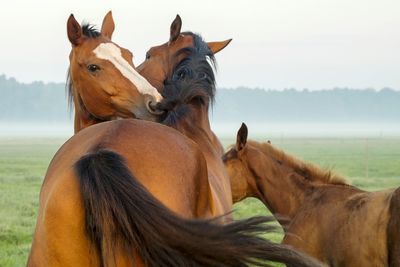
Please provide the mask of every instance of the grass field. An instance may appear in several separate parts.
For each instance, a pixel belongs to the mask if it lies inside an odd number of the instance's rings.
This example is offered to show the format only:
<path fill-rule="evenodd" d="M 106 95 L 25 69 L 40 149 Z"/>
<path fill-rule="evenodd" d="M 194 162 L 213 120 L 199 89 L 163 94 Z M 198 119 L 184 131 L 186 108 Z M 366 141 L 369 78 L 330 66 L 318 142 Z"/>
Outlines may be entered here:
<path fill-rule="evenodd" d="M 25 266 L 36 219 L 38 200 L 41 183 L 47 167 L 52 157 L 64 140 L 60 139 L 20 138 L 0 138 L 0 266 Z M 400 138 L 387 138 L 367 139 L 348 138 L 344 139 L 338 138 L 309 139 L 305 138 L 293 139 L 271 139 L 272 143 L 306 160 L 314 162 L 324 168 L 332 169 L 347 177 L 355 185 L 368 190 L 376 190 L 389 187 L 396 187 L 400 185 Z M 235 218 L 241 218 L 256 215 L 264 215 L 268 212 L 258 200 L 249 199 L 235 206 Z M 281 238 L 281 234 L 276 234 L 268 236 L 278 242 Z M 225 146 L 231 144 L 234 140 L 222 139 Z"/>

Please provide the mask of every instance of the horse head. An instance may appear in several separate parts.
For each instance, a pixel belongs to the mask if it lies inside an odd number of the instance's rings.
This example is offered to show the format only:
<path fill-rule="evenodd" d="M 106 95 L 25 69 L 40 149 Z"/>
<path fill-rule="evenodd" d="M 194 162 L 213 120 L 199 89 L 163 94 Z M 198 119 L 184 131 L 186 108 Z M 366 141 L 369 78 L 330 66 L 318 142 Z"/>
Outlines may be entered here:
<path fill-rule="evenodd" d="M 176 54 L 186 48 L 193 47 L 193 36 L 185 32 L 181 32 L 182 20 L 178 14 L 170 26 L 170 35 L 169 39 L 166 43 L 150 48 L 147 52 L 145 61 L 137 67 L 138 72 L 142 75 L 154 86 L 160 91 L 163 89 L 165 80 L 170 76 L 174 68 L 182 59 L 182 55 L 176 58 Z M 208 46 L 214 54 L 222 50 L 230 43 L 232 39 L 227 39 L 229 40 L 214 42 L 207 42 Z"/>
<path fill-rule="evenodd" d="M 91 25 L 87 24 L 81 26 L 71 13 L 67 23 L 68 38 L 72 46 L 70 54 L 69 83 L 70 100 L 75 104 L 76 119 L 80 117 L 81 122 L 79 127 L 75 122 L 75 131 L 94 123 L 85 121 L 105 121 L 120 118 L 134 117 L 149 120 L 156 120 L 159 113 L 152 108 L 163 98 L 154 87 L 136 71 L 132 60 L 133 54 L 128 50 L 118 45 L 111 40 L 115 25 L 110 11 L 105 17 L 100 32 Z"/>

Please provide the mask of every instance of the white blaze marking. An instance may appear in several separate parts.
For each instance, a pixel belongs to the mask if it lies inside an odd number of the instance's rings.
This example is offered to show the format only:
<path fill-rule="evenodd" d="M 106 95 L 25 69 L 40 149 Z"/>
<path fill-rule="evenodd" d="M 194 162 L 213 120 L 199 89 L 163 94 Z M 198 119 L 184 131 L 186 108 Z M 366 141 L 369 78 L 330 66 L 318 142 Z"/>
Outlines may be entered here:
<path fill-rule="evenodd" d="M 133 83 L 142 95 L 149 95 L 153 96 L 156 100 L 158 102 L 162 100 L 162 97 L 158 91 L 142 76 L 122 57 L 121 51 L 119 47 L 112 43 L 102 43 L 96 47 L 93 51 L 98 58 L 110 61 L 121 73 L 125 77 Z"/>

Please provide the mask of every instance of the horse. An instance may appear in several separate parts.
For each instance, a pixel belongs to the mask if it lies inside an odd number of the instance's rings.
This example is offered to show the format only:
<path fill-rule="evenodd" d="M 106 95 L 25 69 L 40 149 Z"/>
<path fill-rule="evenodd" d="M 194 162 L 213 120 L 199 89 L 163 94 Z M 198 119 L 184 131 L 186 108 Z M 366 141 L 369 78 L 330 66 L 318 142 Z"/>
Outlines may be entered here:
<path fill-rule="evenodd" d="M 57 152 L 49 166 L 40 192 L 39 213 L 27 266 L 197 266 L 266 266 L 265 260 L 271 260 L 299 266 L 318 266 L 320 264 L 287 246 L 274 244 L 255 235 L 260 232 L 272 230 L 270 226 L 264 223 L 271 221 L 266 217 L 253 218 L 221 225 L 218 218 L 213 218 L 212 196 L 208 178 L 207 163 L 203 153 L 195 142 L 173 128 L 155 122 L 133 119 L 122 119 L 95 124 L 80 131 L 69 139 Z M 184 111 L 174 104 L 174 110 Z M 171 104 L 163 101 L 162 105 Z"/>
<path fill-rule="evenodd" d="M 170 36 L 168 41 L 160 45 L 152 47 L 147 51 L 145 61 L 137 67 L 138 72 L 144 77 L 161 92 L 164 88 L 167 79 L 171 76 L 174 69 L 179 62 L 185 57 L 185 53 L 178 53 L 181 51 L 192 48 L 194 45 L 194 34 L 191 32 L 181 32 L 182 22 L 181 16 L 177 15 L 170 26 Z M 232 39 L 228 39 L 224 41 L 215 41 L 206 43 L 212 54 L 215 54 L 222 50 L 229 45 Z M 205 129 L 208 133 L 210 139 L 215 149 L 220 156 L 222 156 L 224 152 L 224 148 L 215 134 L 211 130 L 209 125 L 207 125 Z M 208 124 L 208 117 L 205 124 Z"/>
<path fill-rule="evenodd" d="M 368 192 L 347 184 L 343 177 L 324 171 L 312 164 L 304 162 L 276 148 L 270 144 L 247 140 L 248 130 L 243 123 L 237 134 L 236 144 L 224 156 L 224 162 L 231 179 L 233 201 L 237 202 L 248 197 L 258 198 L 276 217 L 284 229 L 285 235 L 283 239 L 283 244 L 289 245 L 331 266 L 400 266 L 400 188 L 372 192 Z"/>
<path fill-rule="evenodd" d="M 74 103 L 75 116 L 74 121 L 74 129 L 75 133 L 91 125 L 101 122 L 121 118 L 127 118 L 131 117 L 155 121 L 160 114 L 151 107 L 163 98 L 156 89 L 135 70 L 132 60 L 132 53 L 128 50 L 119 46 L 111 40 L 115 27 L 111 11 L 104 17 L 100 33 L 91 24 L 80 25 L 72 15 L 68 18 L 67 27 L 67 34 L 72 47 L 69 58 L 70 64 L 68 72 L 67 83 L 70 107 Z"/>
<path fill-rule="evenodd" d="M 203 153 L 206 159 L 208 172 L 208 177 L 213 198 L 212 199 L 214 209 L 213 216 L 219 216 L 228 213 L 232 210 L 232 200 L 230 182 L 221 159 L 222 154 L 219 150 L 215 149 L 214 141 L 216 137 L 211 130 L 208 116 L 209 108 L 213 104 L 215 93 L 215 77 L 213 68 L 215 60 L 214 55 L 200 35 L 188 32 L 185 36 L 190 36 L 192 42 L 190 47 L 185 47 L 175 53 L 173 60 L 177 62 L 168 78 L 164 82 L 164 87 L 161 92 L 163 99 L 160 103 L 156 105 L 156 109 L 163 113 L 160 122 L 176 129 L 195 142 Z"/>

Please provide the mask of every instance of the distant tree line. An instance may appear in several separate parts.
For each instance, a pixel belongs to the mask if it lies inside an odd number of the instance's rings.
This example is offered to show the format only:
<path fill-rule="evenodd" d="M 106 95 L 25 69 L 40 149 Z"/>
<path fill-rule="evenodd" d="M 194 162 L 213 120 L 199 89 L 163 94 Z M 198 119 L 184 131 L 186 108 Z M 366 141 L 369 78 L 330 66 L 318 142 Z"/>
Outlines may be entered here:
<path fill-rule="evenodd" d="M 384 88 L 380 90 L 366 89 L 362 90 L 345 88 L 335 88 L 331 90 L 322 90 L 316 91 L 287 89 L 282 91 L 258 89 L 240 88 L 230 90 L 219 90 L 217 94 L 216 107 L 213 116 L 216 121 L 223 121 L 235 119 L 235 121 L 252 121 L 257 122 L 261 121 L 308 122 L 367 122 L 371 121 L 388 122 L 400 122 L 400 92 L 389 88 Z"/>
<path fill-rule="evenodd" d="M 61 83 L 50 83 L 46 84 L 42 82 L 34 82 L 29 84 L 19 83 L 13 78 L 7 78 L 3 75 L 0 76 L 0 121 L 50 121 L 69 121 L 71 116 L 67 109 L 67 102 L 65 92 L 65 84 Z"/>
<path fill-rule="evenodd" d="M 400 92 L 389 88 L 384 88 L 378 91 L 370 89 L 363 90 L 344 88 L 335 88 L 331 90 L 322 90 L 316 91 L 287 89 L 282 91 L 244 88 L 244 87 L 233 89 L 218 89 L 215 104 L 212 113 L 214 122 L 259 121 L 294 122 L 298 121 L 305 122 L 367 122 L 371 121 L 390 122 L 400 122 Z M 0 75 L 0 121 L 50 121 L 61 122 L 71 120 L 72 116 L 68 109 L 64 83 L 48 83 L 36 82 L 28 84 L 20 83 L 13 78 L 8 78 L 4 75 Z"/>

